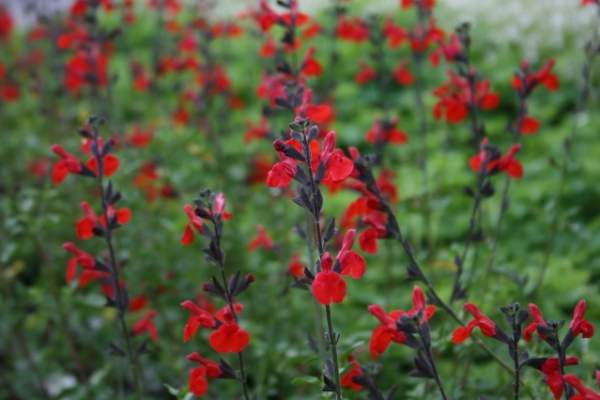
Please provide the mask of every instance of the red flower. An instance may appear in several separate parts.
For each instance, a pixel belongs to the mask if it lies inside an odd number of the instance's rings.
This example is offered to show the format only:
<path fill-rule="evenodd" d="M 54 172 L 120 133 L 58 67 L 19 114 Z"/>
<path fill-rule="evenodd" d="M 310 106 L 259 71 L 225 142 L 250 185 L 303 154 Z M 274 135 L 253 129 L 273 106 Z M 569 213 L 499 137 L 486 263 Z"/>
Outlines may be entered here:
<path fill-rule="evenodd" d="M 20 96 L 20 90 L 18 86 L 17 85 L 13 83 L 8 82 L 3 84 L 0 87 L 0 95 L 4 101 L 9 102 L 17 101 Z"/>
<path fill-rule="evenodd" d="M 103 157 L 101 162 L 104 176 L 109 177 L 113 175 L 118 169 L 120 164 L 119 160 L 117 156 L 110 154 L 108 154 Z M 93 156 L 85 165 L 97 176 L 99 172 L 98 164 L 97 159 Z"/>
<path fill-rule="evenodd" d="M 140 126 L 135 126 L 132 133 L 126 139 L 128 143 L 134 147 L 141 148 L 146 146 L 152 142 L 154 134 L 151 130 L 145 130 L 139 127 Z"/>
<path fill-rule="evenodd" d="M 226 322 L 221 325 L 209 335 L 209 345 L 218 353 L 239 353 L 243 351 L 245 347 L 249 344 L 250 336 L 247 331 L 243 330 L 236 322 Z"/>
<path fill-rule="evenodd" d="M 330 105 L 326 104 L 307 104 L 301 108 L 301 113 L 305 115 L 309 119 L 314 122 L 321 125 L 326 125 L 334 120 L 335 116 L 333 109 Z"/>
<path fill-rule="evenodd" d="M 349 355 L 348 359 L 350 366 L 347 370 L 341 377 L 341 386 L 349 389 L 356 392 L 363 390 L 363 386 L 355 382 L 354 382 L 353 378 L 362 376 L 364 375 L 361 367 L 358 361 L 354 357 L 353 355 Z"/>
<path fill-rule="evenodd" d="M 414 78 L 410 70 L 406 67 L 406 63 L 401 63 L 393 72 L 394 79 L 397 83 L 405 86 L 410 85 L 414 83 Z"/>
<path fill-rule="evenodd" d="M 202 219 L 198 216 L 196 214 L 193 206 L 189 204 L 185 204 L 183 209 L 186 214 L 188 218 L 188 222 L 185 227 L 184 232 L 181 238 L 181 242 L 184 246 L 193 243 L 194 239 L 194 230 L 198 233 L 202 232 L 203 223 Z"/>
<path fill-rule="evenodd" d="M 270 58 L 274 56 L 277 50 L 275 43 L 272 38 L 269 37 L 263 44 L 261 47 L 260 51 L 260 55 L 265 58 Z"/>
<path fill-rule="evenodd" d="M 246 179 L 247 182 L 252 185 L 257 184 L 261 184 L 265 183 L 269 172 L 271 168 L 271 160 L 268 156 L 260 155 L 251 160 L 249 164 L 250 164 L 247 170 L 248 172 Z"/>
<path fill-rule="evenodd" d="M 470 336 L 475 328 L 479 328 L 482 333 L 487 336 L 492 337 L 496 336 L 496 324 L 479 310 L 475 304 L 471 303 L 466 303 L 463 308 L 472 315 L 474 319 L 469 322 L 466 326 L 461 326 L 454 331 L 452 335 L 452 342 L 455 344 L 459 344 L 465 341 Z"/>
<path fill-rule="evenodd" d="M 292 276 L 297 279 L 304 277 L 304 275 L 305 265 L 301 262 L 300 257 L 298 254 L 294 254 L 289 264 L 288 265 L 288 273 Z"/>
<path fill-rule="evenodd" d="M 325 165 L 325 170 L 324 181 L 339 182 L 345 179 L 352 174 L 354 167 L 353 161 L 345 156 L 341 150 L 335 148 L 336 144 L 336 136 L 335 132 L 331 131 L 325 137 L 320 157 L 321 162 Z"/>
<path fill-rule="evenodd" d="M 439 66 L 440 59 L 440 55 L 443 55 L 447 62 L 452 62 L 464 57 L 464 49 L 458 35 L 454 34 L 450 36 L 450 41 L 446 43 L 440 41 L 440 46 L 436 50 L 431 53 L 429 57 L 431 64 L 435 67 Z"/>
<path fill-rule="evenodd" d="M 426 324 L 436 312 L 436 307 L 432 305 L 427 305 L 424 293 L 420 287 L 414 285 L 412 296 L 413 307 L 408 312 L 398 309 L 386 314 L 382 307 L 378 305 L 370 305 L 368 308 L 369 312 L 373 315 L 380 321 L 380 325 L 375 328 L 372 333 L 370 343 L 370 352 L 373 359 L 376 359 L 387 350 L 391 342 L 399 343 L 400 344 L 405 342 L 406 338 L 405 334 L 397 328 L 397 321 L 404 315 L 411 317 L 421 312 L 421 324 Z"/>
<path fill-rule="evenodd" d="M 563 379 L 576 390 L 578 394 L 570 397 L 571 400 L 600 400 L 600 393 L 597 392 L 585 386 L 581 380 L 576 376 L 572 374 L 566 374 Z"/>
<path fill-rule="evenodd" d="M 344 237 L 342 246 L 336 257 L 336 259 L 340 261 L 342 275 L 349 275 L 354 279 L 360 279 L 364 275 L 366 268 L 366 263 L 363 257 L 359 254 L 352 250 L 356 231 L 353 229 L 349 229 L 346 233 Z"/>
<path fill-rule="evenodd" d="M 89 51 L 77 50 L 67 62 L 65 66 L 64 86 L 72 93 L 77 93 L 86 85 L 94 85 L 98 87 L 105 87 L 109 81 L 107 72 L 110 53 L 104 49 L 100 48 L 96 43 L 90 43 L 94 51 Z"/>
<path fill-rule="evenodd" d="M 585 319 L 586 304 L 585 300 L 581 299 L 577 304 L 574 309 L 572 319 L 570 323 L 569 327 L 574 337 L 580 335 L 584 338 L 591 338 L 594 334 L 594 325 Z"/>
<path fill-rule="evenodd" d="M 12 31 L 14 23 L 12 17 L 5 6 L 0 6 L 0 40 L 4 40 L 8 39 Z"/>
<path fill-rule="evenodd" d="M 190 120 L 190 115 L 186 108 L 182 106 L 179 106 L 176 110 L 173 115 L 174 122 L 178 125 L 186 125 Z"/>
<path fill-rule="evenodd" d="M 145 332 L 148 333 L 152 341 L 156 342 L 158 339 L 158 332 L 153 320 L 156 317 L 157 313 L 155 310 L 149 310 L 142 318 L 133 325 L 132 329 L 132 333 L 134 336 L 139 335 Z"/>
<path fill-rule="evenodd" d="M 435 20 L 430 19 L 427 26 L 418 25 L 413 32 L 410 32 L 409 37 L 412 53 L 422 53 L 428 50 L 431 45 L 444 39 L 445 32 L 435 25 Z"/>
<path fill-rule="evenodd" d="M 362 20 L 358 18 L 350 19 L 345 17 L 341 17 L 336 28 L 336 33 L 337 37 L 343 40 L 350 41 L 358 43 L 367 40 L 369 36 L 369 32 L 368 25 Z"/>
<path fill-rule="evenodd" d="M 151 86 L 152 82 L 148 74 L 144 69 L 143 65 L 138 62 L 132 62 L 131 67 L 133 78 L 133 83 L 135 90 L 140 92 L 144 92 Z"/>
<path fill-rule="evenodd" d="M 328 305 L 340 303 L 343 301 L 346 295 L 346 284 L 342 277 L 336 272 L 332 270 L 333 261 L 331 256 L 327 251 L 321 258 L 320 272 L 317 273 L 312 283 L 311 288 L 313 295 L 319 304 L 324 305 Z"/>
<path fill-rule="evenodd" d="M 183 342 L 188 342 L 196 333 L 200 327 L 213 328 L 218 324 L 212 314 L 197 305 L 190 300 L 186 300 L 179 305 L 191 313 L 184 327 L 183 338 Z"/>
<path fill-rule="evenodd" d="M 468 82 L 467 78 L 460 76 L 452 71 L 448 71 L 449 78 L 448 82 L 440 86 L 434 90 L 434 95 L 439 98 L 438 102 L 434 105 L 434 117 L 439 120 L 443 117 L 450 123 L 459 123 L 468 117 L 470 108 L 477 107 L 483 110 L 489 110 L 497 107 L 499 103 L 499 96 L 494 92 L 490 92 L 490 83 L 486 80 L 477 81 L 474 86 Z"/>
<path fill-rule="evenodd" d="M 255 124 L 248 122 L 246 122 L 248 129 L 245 134 L 244 137 L 245 142 L 248 143 L 256 139 L 262 139 L 267 137 L 270 131 L 270 126 L 268 120 L 263 116 L 260 121 Z"/>
<path fill-rule="evenodd" d="M 306 76 L 319 76 L 322 71 L 322 67 L 320 63 L 314 58 L 315 49 L 316 48 L 312 47 L 308 49 L 301 67 L 302 73 Z"/>
<path fill-rule="evenodd" d="M 370 227 L 363 231 L 362 231 L 359 237 L 359 241 L 361 249 L 366 252 L 371 254 L 375 254 L 378 249 L 377 239 L 383 238 L 387 237 L 387 230 L 377 227 Z"/>
<path fill-rule="evenodd" d="M 505 155 L 500 155 L 496 149 L 489 146 L 487 138 L 482 141 L 480 153 L 470 158 L 469 165 L 474 172 L 481 173 L 483 168 L 488 174 L 493 174 L 501 171 L 506 173 L 511 177 L 517 179 L 522 177 L 523 173 L 523 168 L 520 162 L 515 157 L 516 153 L 520 150 L 520 144 L 515 144 L 509 149 Z"/>
<path fill-rule="evenodd" d="M 554 396 L 555 400 L 561 400 L 564 388 L 564 384 L 563 377 L 561 373 L 559 358 L 547 358 L 539 368 L 545 377 L 546 383 Z M 579 362 L 578 357 L 566 356 L 564 365 L 577 365 Z"/>
<path fill-rule="evenodd" d="M 84 217 L 78 220 L 76 224 L 76 231 L 78 238 L 85 240 L 94 237 L 94 229 L 97 227 L 104 228 L 108 225 L 104 215 L 98 217 L 88 202 L 82 202 L 80 206 L 84 213 Z M 110 223 L 116 222 L 122 225 L 127 224 L 131 218 L 131 211 L 127 208 L 115 209 L 112 205 L 108 205 L 107 210 L 107 216 Z"/>
<path fill-rule="evenodd" d="M 396 203 L 398 200 L 398 195 L 396 186 L 392 180 L 395 174 L 392 170 L 382 169 L 379 176 L 376 181 L 377 186 L 384 196 L 392 203 Z"/>
<path fill-rule="evenodd" d="M 275 247 L 272 239 L 267 232 L 264 226 L 260 225 L 257 225 L 257 235 L 249 242 L 248 247 L 249 251 L 252 252 L 261 247 L 266 250 L 271 250 Z"/>
<path fill-rule="evenodd" d="M 199 366 L 191 370 L 189 377 L 188 384 L 190 392 L 199 397 L 205 394 L 208 389 L 208 378 L 217 378 L 221 376 L 222 372 L 218 363 L 206 358 L 195 352 L 187 355 L 186 358 L 190 361 L 197 362 Z"/>
<path fill-rule="evenodd" d="M 397 130 L 398 120 L 388 121 L 376 120 L 366 135 L 366 141 L 371 144 L 385 143 L 398 144 L 403 144 L 407 142 L 408 137 L 406 133 L 398 129 Z"/>
<path fill-rule="evenodd" d="M 82 165 L 80 161 L 73 155 L 64 150 L 60 145 L 55 144 L 51 146 L 51 150 L 60 157 L 60 160 L 56 162 L 53 166 L 52 171 L 52 182 L 56 185 L 60 184 L 66 177 L 70 173 L 79 174 L 82 170 Z"/>
<path fill-rule="evenodd" d="M 435 6 L 436 0 L 400 0 L 401 6 L 403 8 L 408 8 L 412 6 L 421 7 L 430 10 Z"/>
<path fill-rule="evenodd" d="M 271 8 L 267 0 L 260 0 L 260 5 L 259 9 L 253 12 L 252 15 L 253 18 L 259 27 L 263 32 L 270 30 L 273 25 L 276 24 L 279 18 L 275 11 Z"/>
<path fill-rule="evenodd" d="M 276 163 L 269 171 L 267 176 L 266 183 L 269 187 L 282 188 L 287 187 L 293 179 L 296 173 L 296 165 L 293 159 L 285 158 L 281 161 Z"/>
<path fill-rule="evenodd" d="M 314 37 L 319 34 L 322 30 L 322 29 L 319 23 L 312 21 L 302 32 L 302 38 L 305 39 L 309 39 Z"/>
<path fill-rule="evenodd" d="M 109 276 L 108 272 L 97 270 L 95 270 L 96 262 L 93 256 L 86 252 L 77 248 L 75 244 L 71 242 L 63 243 L 63 248 L 74 255 L 74 256 L 68 260 L 65 278 L 66 283 L 69 284 L 72 280 L 76 278 L 77 272 L 77 267 L 79 266 L 84 269 L 79 278 L 79 286 L 83 287 L 93 280 L 105 278 Z"/>
<path fill-rule="evenodd" d="M 513 87 L 517 90 L 522 97 L 527 97 L 540 85 L 544 86 L 550 91 L 554 91 L 558 89 L 559 85 L 558 77 L 552 72 L 553 67 L 556 60 L 550 59 L 539 71 L 531 72 L 529 63 L 526 61 L 521 62 L 520 70 L 514 74 L 512 82 Z"/>
<path fill-rule="evenodd" d="M 149 300 L 146 295 L 140 294 L 130 299 L 128 309 L 131 312 L 135 312 L 141 310 L 147 306 L 149 302 Z"/>
<path fill-rule="evenodd" d="M 389 48 L 396 48 L 400 46 L 408 37 L 407 33 L 401 26 L 395 25 L 391 19 L 387 19 L 385 23 L 383 30 L 383 34 L 387 39 Z"/>
<path fill-rule="evenodd" d="M 519 120 L 518 125 L 518 130 L 520 133 L 525 135 L 530 134 L 536 134 L 539 129 L 540 124 L 538 120 L 533 117 L 526 115 Z"/>
<path fill-rule="evenodd" d="M 538 306 L 534 304 L 529 304 L 528 309 L 529 307 L 529 311 L 530 317 L 534 320 L 526 326 L 523 332 L 523 336 L 525 341 L 531 341 L 533 333 L 538 333 L 538 337 L 540 332 L 537 332 L 538 326 L 542 325 L 543 326 L 547 325 L 540 310 Z"/>
<path fill-rule="evenodd" d="M 362 85 L 366 84 L 375 79 L 377 74 L 376 73 L 375 69 L 369 66 L 369 65 L 365 63 L 360 63 L 361 69 L 357 72 L 355 76 L 355 80 L 357 84 Z"/>

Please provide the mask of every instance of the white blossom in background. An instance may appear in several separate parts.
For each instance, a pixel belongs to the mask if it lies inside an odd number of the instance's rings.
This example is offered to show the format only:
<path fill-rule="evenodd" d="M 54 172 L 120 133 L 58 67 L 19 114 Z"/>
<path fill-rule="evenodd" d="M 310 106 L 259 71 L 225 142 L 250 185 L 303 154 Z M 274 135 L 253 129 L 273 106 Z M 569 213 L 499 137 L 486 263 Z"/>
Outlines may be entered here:
<path fill-rule="evenodd" d="M 552 53 L 573 45 L 581 47 L 591 35 L 591 29 L 600 29 L 592 6 L 585 8 L 580 5 L 580 0 L 437 0 L 436 14 L 440 25 L 449 31 L 460 23 L 467 21 L 471 22 L 475 30 L 478 41 L 489 43 L 497 48 L 513 47 L 528 59 L 536 60 L 541 50 Z M 24 19 L 23 7 L 34 4 L 48 12 L 68 6 L 73 0 L 0 0 L 0 4 L 8 5 L 22 23 Z M 216 0 L 217 6 L 211 16 L 218 18 L 228 18 L 236 15 L 253 4 L 257 4 L 259 0 Z M 361 13 L 387 13 L 398 9 L 400 0 L 354 0 L 350 2 L 361 9 Z M 306 11 L 315 12 L 334 3 L 334 0 L 299 0 L 301 8 Z M 184 0 L 194 4 L 200 0 Z M 137 0 L 143 2 L 148 0 Z"/>
<path fill-rule="evenodd" d="M 574 45 L 581 48 L 590 36 L 593 29 L 599 29 L 597 17 L 592 7 L 582 7 L 579 0 L 448 0 L 439 2 L 443 9 L 444 16 L 439 20 L 447 28 L 464 21 L 470 21 L 479 34 L 486 34 L 484 39 L 500 47 L 512 46 L 519 48 L 524 56 L 531 59 L 536 59 L 541 50 L 552 52 Z"/>

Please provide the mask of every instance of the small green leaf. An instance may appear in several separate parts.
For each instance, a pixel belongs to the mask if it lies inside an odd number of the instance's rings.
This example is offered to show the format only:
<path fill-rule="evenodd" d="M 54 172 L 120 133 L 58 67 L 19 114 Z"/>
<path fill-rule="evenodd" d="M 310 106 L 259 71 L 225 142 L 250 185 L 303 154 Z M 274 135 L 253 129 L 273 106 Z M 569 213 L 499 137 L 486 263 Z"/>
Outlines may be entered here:
<path fill-rule="evenodd" d="M 319 378 L 314 376 L 299 376 L 301 377 L 296 377 L 292 380 L 292 384 L 295 385 L 320 385 L 320 381 L 321 382 Z"/>

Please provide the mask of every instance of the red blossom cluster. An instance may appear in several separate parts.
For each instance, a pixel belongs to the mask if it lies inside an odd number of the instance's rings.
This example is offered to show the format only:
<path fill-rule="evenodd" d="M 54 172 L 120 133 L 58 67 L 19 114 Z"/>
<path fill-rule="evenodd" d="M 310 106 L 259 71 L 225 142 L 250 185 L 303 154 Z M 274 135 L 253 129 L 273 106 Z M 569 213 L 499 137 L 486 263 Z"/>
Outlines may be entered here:
<path fill-rule="evenodd" d="M 520 101 L 520 114 L 516 128 L 519 133 L 524 135 L 537 133 L 540 125 L 539 121 L 535 118 L 528 114 L 526 102 L 528 98 L 537 87 L 543 86 L 550 91 L 556 91 L 559 87 L 559 82 L 558 78 L 552 71 L 555 61 L 551 59 L 538 71 L 532 71 L 529 62 L 525 61 L 521 62 L 520 69 L 513 75 L 512 86 L 516 91 Z"/>
<path fill-rule="evenodd" d="M 478 328 L 484 336 L 493 338 L 508 345 L 509 350 L 519 366 L 518 342 L 522 336 L 526 342 L 530 342 L 535 334 L 557 353 L 557 357 L 532 357 L 523 359 L 522 364 L 537 369 L 544 375 L 545 381 L 555 400 L 561 399 L 566 390 L 568 399 L 592 400 L 600 399 L 600 394 L 585 386 L 577 376 L 565 373 L 565 367 L 579 364 L 579 359 L 574 356 L 569 356 L 565 353 L 578 335 L 587 340 L 594 335 L 595 328 L 592 323 L 585 318 L 586 304 L 585 300 L 580 300 L 575 307 L 566 335 L 561 339 L 559 335 L 559 330 L 562 324 L 555 321 L 546 321 L 537 305 L 529 304 L 528 311 L 520 310 L 517 304 L 502 309 L 513 326 L 513 335 L 508 335 L 501 330 L 493 320 L 479 310 L 474 303 L 465 303 L 464 308 L 473 318 L 469 323 L 456 329 L 452 335 L 452 342 L 459 345 L 472 335 L 474 329 Z M 530 319 L 529 323 L 525 326 L 526 319 Z"/>
<path fill-rule="evenodd" d="M 490 175 L 499 172 L 504 172 L 509 176 L 516 179 L 521 178 L 523 174 L 523 168 L 520 162 L 514 157 L 519 151 L 521 146 L 518 144 L 513 145 L 503 156 L 496 148 L 490 145 L 488 139 L 485 137 L 481 144 L 479 153 L 473 156 L 469 160 L 469 164 L 472 170 L 476 173 Z"/>
<path fill-rule="evenodd" d="M 448 75 L 449 79 L 448 82 L 440 86 L 434 91 L 434 95 L 439 98 L 434 107 L 433 114 L 436 119 L 444 118 L 450 123 L 457 123 L 461 122 L 467 118 L 470 112 L 475 109 L 490 110 L 495 109 L 498 105 L 500 100 L 497 93 L 490 91 L 490 82 L 487 80 L 477 80 L 475 71 L 471 71 L 468 77 L 463 77 L 449 70 Z"/>
<path fill-rule="evenodd" d="M 146 306 L 147 302 L 140 302 L 144 297 L 138 297 L 135 304 L 129 302 L 126 283 L 120 274 L 121 264 L 117 259 L 112 239 L 115 230 L 127 224 L 132 216 L 131 209 L 124 207 L 116 207 L 122 196 L 111 183 L 105 184 L 104 179 L 114 174 L 119 168 L 119 159 L 111 153 L 114 147 L 113 139 L 106 141 L 100 136 L 98 128 L 99 120 L 94 118 L 79 132 L 83 139 L 82 149 L 90 158 L 84 163 L 58 145 L 52 145 L 50 150 L 60 157 L 52 168 L 52 179 L 55 184 L 61 183 L 69 173 L 93 178 L 97 181 L 100 197 L 101 211 L 99 215 L 88 202 L 83 200 L 80 205 L 84 215 L 75 222 L 75 233 L 79 240 L 86 240 L 96 237 L 103 239 L 108 247 L 108 257 L 96 257 L 81 249 L 73 242 L 65 242 L 62 247 L 72 255 L 67 264 L 65 278 L 67 285 L 77 278 L 79 287 L 83 288 L 96 281 L 100 283 L 102 291 L 111 305 L 117 308 L 122 326 L 126 328 L 124 315 L 127 310 L 137 312 Z M 128 334 L 135 336 L 147 333 L 153 341 L 158 341 L 158 331 L 153 320 L 158 314 L 156 310 L 150 309 L 132 327 L 131 332 L 125 330 L 127 349 L 123 350 L 115 347 L 118 351 L 128 355 L 131 361 L 135 356 L 130 347 Z"/>
<path fill-rule="evenodd" d="M 369 312 L 379 320 L 380 324 L 372 331 L 369 348 L 372 358 L 376 359 L 387 350 L 391 342 L 402 344 L 406 342 L 407 337 L 402 328 L 397 325 L 402 317 L 418 317 L 418 324 L 426 324 L 436 311 L 436 307 L 432 305 L 428 305 L 423 291 L 419 286 L 414 286 L 412 294 L 412 300 L 413 306 L 409 311 L 404 311 L 399 309 L 386 313 L 380 305 L 370 305 L 368 308 Z"/>
<path fill-rule="evenodd" d="M 254 280 L 254 275 L 248 274 L 242 277 L 240 271 L 228 278 L 226 276 L 223 251 L 221 247 L 221 238 L 223 226 L 223 222 L 229 220 L 231 215 L 225 211 L 226 201 L 222 193 L 213 194 L 209 191 L 203 191 L 194 205 L 187 204 L 183 207 L 189 221 L 181 238 L 184 245 L 192 244 L 195 231 L 210 239 L 210 243 L 204 250 L 207 257 L 219 270 L 220 280 L 214 276 L 211 281 L 204 284 L 204 291 L 226 302 L 225 306 L 215 312 L 212 307 L 199 305 L 190 300 L 182 301 L 181 306 L 190 313 L 183 331 L 183 341 L 188 342 L 197 334 L 200 327 L 212 330 L 207 341 L 214 351 L 221 354 L 232 353 L 239 353 L 240 363 L 241 383 L 246 397 L 247 391 L 244 368 L 241 354 L 250 343 L 250 334 L 240 326 L 238 320 L 243 308 L 243 304 L 236 302 L 235 298 L 249 287 Z M 188 360 L 201 364 L 191 370 L 188 383 L 190 392 L 197 396 L 203 396 L 208 391 L 208 378 L 229 378 L 235 376 L 233 369 L 223 360 L 218 364 L 203 358 L 196 353 L 188 354 Z"/>
<path fill-rule="evenodd" d="M 342 277 L 348 275 L 355 279 L 361 279 L 366 271 L 366 263 L 363 257 L 352 249 L 355 235 L 355 230 L 348 230 L 344 236 L 343 242 L 342 246 L 334 260 L 330 253 L 326 252 L 322 255 L 317 273 L 312 281 L 311 288 L 313 295 L 319 304 L 326 305 L 341 303 L 344 299 L 346 295 L 346 284 Z"/>

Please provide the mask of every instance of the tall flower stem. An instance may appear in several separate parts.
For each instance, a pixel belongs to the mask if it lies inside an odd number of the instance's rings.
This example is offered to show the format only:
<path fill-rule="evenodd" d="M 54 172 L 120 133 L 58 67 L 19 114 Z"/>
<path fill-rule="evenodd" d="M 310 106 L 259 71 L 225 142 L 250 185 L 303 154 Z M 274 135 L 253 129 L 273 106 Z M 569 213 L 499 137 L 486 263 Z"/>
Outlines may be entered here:
<path fill-rule="evenodd" d="M 225 273 L 224 257 L 220 257 L 218 261 L 218 265 L 220 272 L 221 282 L 229 308 L 231 314 L 237 324 L 238 318 L 237 314 L 235 311 L 234 300 L 229 287 Z M 243 351 L 238 353 L 238 358 L 240 374 L 240 381 L 242 388 L 244 400 L 249 400 L 250 398 L 247 383 L 247 376 L 244 359 Z M 216 224 L 214 224 L 215 228 L 216 245 L 221 250 L 221 231 L 218 229 Z"/>
<path fill-rule="evenodd" d="M 375 186 L 371 185 L 373 190 L 372 194 L 377 197 L 378 201 L 382 206 L 389 219 L 388 224 L 389 228 L 394 239 L 397 239 L 409 260 L 409 272 L 415 279 L 419 280 L 425 284 L 431 297 L 434 301 L 441 308 L 459 325 L 464 327 L 466 324 L 454 311 L 450 305 L 445 302 L 437 292 L 429 279 L 424 273 L 417 260 L 411 245 L 405 238 L 402 233 L 394 212 Z M 484 343 L 478 338 L 474 337 L 474 342 L 503 368 L 512 374 L 514 369 L 498 356 Z"/>
<path fill-rule="evenodd" d="M 521 369 L 519 357 L 519 349 L 518 345 L 520 340 L 521 328 L 517 323 L 517 319 L 513 318 L 512 326 L 513 330 L 513 344 L 514 346 L 511 350 L 513 360 L 514 376 L 513 391 L 514 389 L 514 400 L 519 400 L 520 392 L 520 371 Z"/>
<path fill-rule="evenodd" d="M 435 361 L 432 354 L 431 350 L 431 346 L 425 338 L 421 329 L 417 329 L 424 349 L 426 358 L 430 366 L 433 373 L 433 378 L 443 400 L 447 400 L 448 398 L 446 394 L 438 372 Z"/>
<path fill-rule="evenodd" d="M 318 349 L 322 361 L 324 359 L 325 347 L 325 341 L 323 336 L 324 328 L 322 314 L 322 310 L 320 306 L 315 300 L 313 303 L 315 310 L 315 327 Z M 311 235 L 312 227 L 312 217 L 309 211 L 306 209 L 306 239 L 308 258 L 311 264 L 315 260 L 314 250 L 314 238 L 312 233 Z M 311 265 L 309 263 L 309 268 L 311 272 L 315 273 Z"/>
<path fill-rule="evenodd" d="M 99 151 L 95 151 L 95 156 L 98 167 L 98 176 L 97 180 L 99 186 L 102 206 L 102 210 L 105 221 L 107 221 L 107 226 L 104 233 L 104 239 L 108 249 L 113 283 L 115 291 L 116 303 L 118 312 L 117 314 L 120 328 L 126 348 L 126 354 L 130 365 L 136 393 L 136 397 L 141 400 L 142 394 L 139 373 L 139 366 L 137 357 L 134 353 L 131 342 L 130 332 L 125 319 L 125 313 L 128 305 L 124 304 L 125 298 L 120 282 L 120 278 L 119 269 L 114 248 L 112 241 L 112 230 L 108 223 L 109 219 L 108 210 L 109 205 L 106 200 L 104 185 L 103 157 L 99 154 Z M 96 149 L 99 149 L 99 145 L 98 134 L 94 126 L 94 140 Z"/>
<path fill-rule="evenodd" d="M 315 203 L 315 199 L 320 196 L 311 168 L 311 153 L 306 135 L 304 135 L 304 142 L 303 144 L 306 161 L 308 168 L 308 174 L 310 183 L 312 204 L 313 211 L 315 236 L 319 253 L 319 259 L 321 259 L 324 253 L 324 246 L 322 238 L 318 212 L 319 210 Z M 341 400 L 342 398 L 337 349 L 337 336 L 334 330 L 330 306 L 326 304 L 325 308 L 326 314 L 329 344 L 333 365 L 336 400 Z"/>

